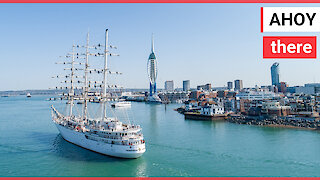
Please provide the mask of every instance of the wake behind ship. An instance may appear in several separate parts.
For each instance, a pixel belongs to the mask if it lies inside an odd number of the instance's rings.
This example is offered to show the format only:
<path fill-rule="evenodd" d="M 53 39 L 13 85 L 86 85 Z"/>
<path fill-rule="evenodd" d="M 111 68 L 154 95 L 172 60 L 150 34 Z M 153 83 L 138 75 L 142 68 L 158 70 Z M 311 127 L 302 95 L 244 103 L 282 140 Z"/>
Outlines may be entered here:
<path fill-rule="evenodd" d="M 107 74 L 120 74 L 117 72 L 113 72 L 109 71 L 107 57 L 116 55 L 109 53 L 109 48 L 115 48 L 112 46 L 108 45 L 108 30 L 106 30 L 106 36 L 105 45 L 89 46 L 89 35 L 88 33 L 86 46 L 77 46 L 73 45 L 73 51 L 66 56 L 68 58 L 72 58 L 72 62 L 65 62 L 61 63 L 71 65 L 71 68 L 67 68 L 64 70 L 71 70 L 71 73 L 63 77 L 69 78 L 70 79 L 62 82 L 67 83 L 71 86 L 60 89 L 69 89 L 68 94 L 63 94 L 63 98 L 67 99 L 68 112 L 65 114 L 60 113 L 57 109 L 52 106 L 52 119 L 63 138 L 67 141 L 84 148 L 92 151 L 106 155 L 123 158 L 137 158 L 143 155 L 146 150 L 145 145 L 145 141 L 139 125 L 134 125 L 129 122 L 126 124 L 122 122 L 116 117 L 108 117 L 106 112 L 108 104 L 107 89 L 111 87 L 107 82 Z M 88 106 L 91 99 L 99 99 L 100 101 L 101 117 L 89 117 Z M 104 56 L 104 67 L 102 68 L 89 69 L 89 56 Z M 81 114 L 75 114 L 74 111 L 75 100 L 79 100 L 84 101 Z M 95 80 L 93 81 L 89 81 L 89 74 L 93 74 L 91 73 L 103 74 L 102 81 Z M 89 48 L 98 49 L 102 47 L 104 47 L 104 53 L 90 53 Z M 93 93 L 89 92 L 91 87 L 101 87 L 101 91 Z M 85 53 L 81 54 L 74 51 L 75 48 L 81 48 L 85 48 Z M 84 55 L 85 63 L 75 62 L 75 59 L 81 59 L 80 55 Z M 84 76 L 80 76 L 75 73 L 78 70 L 84 70 Z M 74 67 L 77 65 L 85 65 L 84 69 Z M 81 93 L 76 94 L 76 89 L 82 89 Z M 75 83 L 84 84 L 80 87 L 76 87 Z M 84 81 L 78 80 L 80 77 Z"/>

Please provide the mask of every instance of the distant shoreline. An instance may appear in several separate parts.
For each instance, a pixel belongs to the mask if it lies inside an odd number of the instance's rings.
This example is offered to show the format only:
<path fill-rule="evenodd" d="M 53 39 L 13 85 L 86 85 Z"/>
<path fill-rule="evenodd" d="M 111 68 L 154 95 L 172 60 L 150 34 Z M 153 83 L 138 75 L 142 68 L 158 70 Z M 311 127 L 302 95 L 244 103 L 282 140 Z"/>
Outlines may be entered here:
<path fill-rule="evenodd" d="M 69 90 L 65 90 L 47 89 L 38 89 L 36 90 L 14 90 L 0 91 L 0 96 L 9 96 L 26 95 L 28 93 L 30 93 L 32 95 L 57 95 L 64 92 L 66 92 Z M 128 92 L 128 91 L 132 92 L 147 91 L 147 89 L 133 89 L 127 88 L 129 89 L 125 89 L 121 90 L 124 92 Z"/>
<path fill-rule="evenodd" d="M 25 94 L 30 93 L 32 95 L 56 95 L 60 93 L 64 92 L 64 90 L 19 90 L 13 91 L 15 90 L 10 90 L 8 91 L 0 91 L 0 96 L 12 96 L 27 95 Z"/>

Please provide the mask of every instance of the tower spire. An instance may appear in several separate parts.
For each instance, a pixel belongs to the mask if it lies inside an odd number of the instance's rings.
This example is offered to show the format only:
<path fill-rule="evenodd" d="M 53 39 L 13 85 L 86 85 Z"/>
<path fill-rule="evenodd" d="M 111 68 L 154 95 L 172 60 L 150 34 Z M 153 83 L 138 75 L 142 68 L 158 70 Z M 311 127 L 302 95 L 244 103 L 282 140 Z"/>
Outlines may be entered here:
<path fill-rule="evenodd" d="M 154 41 L 153 32 L 152 34 L 151 47 L 151 52 L 154 53 Z"/>

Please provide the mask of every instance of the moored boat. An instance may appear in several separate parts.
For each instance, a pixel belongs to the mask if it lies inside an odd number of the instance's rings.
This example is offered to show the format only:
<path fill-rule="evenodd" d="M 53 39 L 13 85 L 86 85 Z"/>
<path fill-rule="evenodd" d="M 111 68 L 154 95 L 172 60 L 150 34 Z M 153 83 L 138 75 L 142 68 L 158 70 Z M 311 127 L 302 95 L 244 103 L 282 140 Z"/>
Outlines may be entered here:
<path fill-rule="evenodd" d="M 115 108 L 120 107 L 131 107 L 131 102 L 127 101 L 118 101 L 120 102 L 115 102 L 111 104 L 111 107 Z"/>

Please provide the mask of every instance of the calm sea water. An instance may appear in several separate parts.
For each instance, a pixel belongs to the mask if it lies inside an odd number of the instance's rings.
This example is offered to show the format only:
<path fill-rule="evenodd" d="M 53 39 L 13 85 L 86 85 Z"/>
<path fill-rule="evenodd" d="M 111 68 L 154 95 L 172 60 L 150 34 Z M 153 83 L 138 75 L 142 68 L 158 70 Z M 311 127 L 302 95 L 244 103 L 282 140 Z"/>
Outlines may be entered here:
<path fill-rule="evenodd" d="M 142 103 L 133 103 L 129 114 L 133 114 L 135 123 L 142 126 L 146 142 L 147 151 L 141 158 L 128 160 L 109 157 L 94 153 L 64 141 L 51 120 L 50 104 L 62 108 L 65 104 L 61 102 L 46 101 L 47 96 L 34 96 L 29 99 L 23 96 L 0 98 L 0 176 L 320 176 L 320 131 L 314 131 L 253 126 L 233 124 L 225 122 L 219 122 L 184 120 L 183 116 L 173 110 L 179 104 L 161 105 L 154 105 Z"/>

